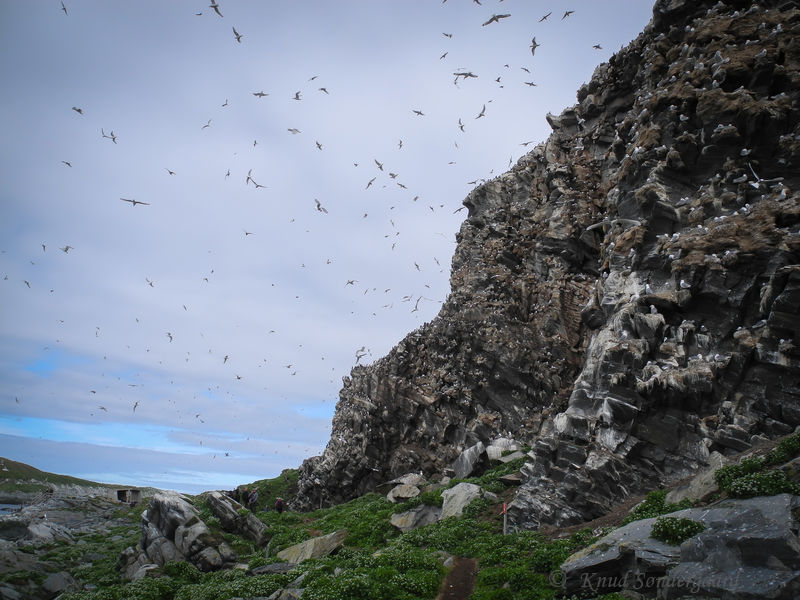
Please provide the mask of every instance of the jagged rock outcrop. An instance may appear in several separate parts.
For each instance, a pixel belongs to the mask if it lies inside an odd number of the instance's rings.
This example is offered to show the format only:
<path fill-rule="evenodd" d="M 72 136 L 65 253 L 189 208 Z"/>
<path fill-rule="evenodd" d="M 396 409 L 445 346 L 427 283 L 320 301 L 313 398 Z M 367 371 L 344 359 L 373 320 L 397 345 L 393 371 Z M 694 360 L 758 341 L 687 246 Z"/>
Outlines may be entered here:
<path fill-rule="evenodd" d="M 250 511 L 246 509 L 237 501 L 225 494 L 218 491 L 212 491 L 207 494 L 208 506 L 212 512 L 220 521 L 221 526 L 225 531 L 241 535 L 253 541 L 259 546 L 266 544 L 269 538 L 268 527 Z"/>
<path fill-rule="evenodd" d="M 180 494 L 173 492 L 159 492 L 152 497 L 147 509 L 142 514 L 141 521 L 142 537 L 136 547 L 127 548 L 119 557 L 118 566 L 126 578 L 134 579 L 153 565 L 162 566 L 168 562 L 179 561 L 189 562 L 202 571 L 209 571 L 232 567 L 238 558 L 235 553 L 221 537 L 214 535 L 199 517 L 198 510 Z"/>
<path fill-rule="evenodd" d="M 578 93 L 578 104 L 549 119 L 553 134 L 501 176 L 474 189 L 463 202 L 468 210 L 452 263 L 451 293 L 436 319 L 413 332 L 374 365 L 355 367 L 343 385 L 327 450 L 301 466 L 296 508 L 305 509 L 350 499 L 401 473 L 420 470 L 427 476 L 445 471 L 465 449 L 503 435 L 533 446 L 508 518 L 514 528 L 535 528 L 542 524 L 569 525 L 602 515 L 619 500 L 683 478 L 706 465 L 713 452 L 729 454 L 747 449 L 755 441 L 787 434 L 800 424 L 800 8 L 793 1 L 657 0 L 651 23 L 638 38 L 600 67 Z"/>

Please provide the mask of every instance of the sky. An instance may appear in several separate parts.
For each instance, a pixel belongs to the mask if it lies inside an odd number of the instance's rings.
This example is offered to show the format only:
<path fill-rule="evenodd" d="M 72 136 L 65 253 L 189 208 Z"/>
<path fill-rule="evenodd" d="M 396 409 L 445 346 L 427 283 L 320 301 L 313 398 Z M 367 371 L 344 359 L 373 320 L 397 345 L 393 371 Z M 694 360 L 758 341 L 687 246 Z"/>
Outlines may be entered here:
<path fill-rule="evenodd" d="M 502 173 L 550 133 L 545 117 L 575 104 L 575 93 L 599 65 L 637 36 L 653 13 L 649 0 L 401 0 L 218 0 L 219 14 L 204 0 L 63 0 L 0 0 L 0 455 L 44 470 L 102 482 L 170 489 L 193 494 L 273 477 L 324 450 L 341 384 L 354 365 L 374 363 L 411 332 L 435 317 L 447 296 L 455 237 L 466 215 L 461 202 L 475 186 Z"/>

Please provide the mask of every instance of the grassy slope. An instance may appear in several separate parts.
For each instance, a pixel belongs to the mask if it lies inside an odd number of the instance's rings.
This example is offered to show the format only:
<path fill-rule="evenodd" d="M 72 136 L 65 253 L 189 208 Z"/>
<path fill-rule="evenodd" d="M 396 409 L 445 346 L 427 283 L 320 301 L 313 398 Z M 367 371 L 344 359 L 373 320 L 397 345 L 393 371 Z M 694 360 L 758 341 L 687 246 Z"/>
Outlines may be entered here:
<path fill-rule="evenodd" d="M 118 487 L 107 484 L 102 484 L 65 475 L 61 475 L 42 471 L 27 464 L 0 457 L 0 491 L 15 491 L 34 492 L 48 489 L 48 484 L 71 485 L 90 487 Z"/>

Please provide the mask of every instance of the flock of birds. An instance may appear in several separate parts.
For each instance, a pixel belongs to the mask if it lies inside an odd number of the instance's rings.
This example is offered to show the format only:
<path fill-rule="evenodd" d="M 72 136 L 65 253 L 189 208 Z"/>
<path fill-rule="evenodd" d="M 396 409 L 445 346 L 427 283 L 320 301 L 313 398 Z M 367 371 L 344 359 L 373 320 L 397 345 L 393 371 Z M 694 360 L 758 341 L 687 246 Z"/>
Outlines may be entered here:
<path fill-rule="evenodd" d="M 369 168 L 376 169 L 364 180 L 364 190 L 369 190 L 380 185 L 386 186 L 394 184 L 394 189 L 408 192 L 410 201 L 416 203 L 420 200 L 420 195 L 410 192 L 408 185 L 386 161 L 374 157 Z M 421 302 L 442 303 L 427 296 L 425 291 L 402 295 L 401 302 L 408 304 L 411 313 L 419 311 Z M 513 17 L 510 13 L 495 13 L 481 23 L 481 27 L 502 26 L 502 22 Z M 467 69 L 458 69 L 453 72 L 453 84 L 457 86 L 461 83 L 479 76 Z M 115 146 L 124 144 L 124 140 L 117 136 L 114 129 L 100 128 L 100 138 L 108 141 Z M 244 185 L 259 190 L 268 187 L 256 181 L 257 175 L 254 168 L 250 168 L 244 178 Z M 310 93 L 323 94 L 328 97 L 332 93 L 327 86 L 316 82 L 318 76 L 314 75 L 307 81 L 312 84 Z M 134 208 L 151 206 L 151 201 L 130 197 L 120 196 L 118 201 L 128 204 Z M 363 344 L 352 356 L 356 365 L 373 353 Z M 391 249 L 395 250 L 396 239 L 400 234 L 393 219 L 388 219 L 393 233 L 383 236 L 391 239 Z M 487 117 L 487 106 L 493 101 L 488 98 L 473 115 L 473 121 Z M 329 215 L 329 208 L 317 198 L 313 198 L 313 210 L 322 215 Z M 247 36 L 232 25 L 233 42 L 237 44 L 247 44 Z M 216 0 L 210 0 L 211 14 L 224 19 L 223 8 Z M 248 92 L 258 101 L 262 101 L 271 95 L 262 89 Z M 423 107 L 414 107 L 409 109 L 414 117 L 423 119 L 427 116 Z M 301 89 L 287 96 L 297 102 L 303 102 L 305 91 Z M 533 36 L 530 43 L 530 55 L 535 57 L 537 49 L 542 46 Z M 464 117 L 458 117 L 457 128 L 460 133 L 466 132 L 467 124 Z M 436 204 L 419 203 L 420 207 L 425 204 L 430 212 L 445 208 L 445 204 Z M 177 336 L 174 330 L 165 332 L 164 338 L 168 344 L 172 344 Z M 359 283 L 357 278 L 348 278 L 343 283 L 344 287 L 355 287 Z M 80 117 L 86 117 L 86 111 L 80 106 L 72 106 L 72 111 Z M 303 132 L 298 127 L 286 127 L 287 133 L 300 136 Z M 320 152 L 324 152 L 326 145 L 317 138 L 313 146 Z M 178 172 L 166 165 L 164 169 L 169 177 L 179 177 Z M 204 124 L 200 125 L 200 130 L 206 130 L 212 127 L 213 118 L 209 118 Z M 575 10 L 565 10 L 561 18 L 562 22 L 574 14 Z M 293 362 L 284 366 L 293 375 L 298 374 Z M 230 366 L 230 354 L 225 354 L 220 360 L 225 366 Z M 548 12 L 539 19 L 539 23 L 547 22 L 554 13 Z M 145 277 L 144 284 L 153 289 L 156 285 L 150 277 Z M 66 244 L 59 249 L 66 254 L 74 249 L 72 245 Z M 404 141 L 400 137 L 396 143 L 398 152 L 404 149 Z M 440 274 L 445 272 L 438 258 L 433 258 Z M 68 8 L 62 0 L 61 9 L 66 17 L 70 15 Z M 132 403 L 132 414 L 140 407 L 140 399 Z M 243 233 L 246 238 L 256 233 L 246 228 L 242 228 Z M 373 287 L 368 286 L 363 291 L 364 295 L 378 291 Z M 108 414 L 109 408 L 104 404 L 99 404 L 96 408 Z M 60 161 L 68 168 L 73 168 L 73 160 L 65 160 Z M 423 270 L 419 262 L 413 262 L 414 270 L 419 272 Z M 486 180 L 477 179 L 467 182 L 471 186 Z M 524 81 L 528 87 L 537 87 L 535 81 Z M 225 179 L 231 178 L 231 170 L 227 169 L 224 174 Z M 243 380 L 243 375 L 234 373 L 235 381 Z M 382 308 L 391 309 L 394 302 L 387 302 Z M 501 76 L 493 80 L 502 88 Z M 201 413 L 195 413 L 195 418 L 202 423 Z M 453 33 L 443 32 L 445 38 L 452 38 Z M 519 67 L 528 74 L 532 73 L 526 66 Z M 31 289 L 31 281 L 26 279 L 23 283 Z M 443 60 L 448 56 L 448 52 L 444 52 L 439 58 Z M 221 106 L 225 109 L 229 104 L 227 98 Z M 365 211 L 361 218 L 366 219 L 369 215 L 369 211 Z M 533 141 L 525 141 L 520 145 L 526 147 Z M 204 16 L 204 11 L 193 13 L 199 17 Z M 594 44 L 593 49 L 601 50 L 600 44 Z M 253 140 L 252 147 L 258 146 L 258 140 Z M 462 206 L 452 211 L 456 213 L 463 210 Z M 425 282 L 424 287 L 429 290 L 431 285 Z M 481 5 L 480 0 L 473 0 L 474 4 Z M 42 244 L 42 251 L 46 252 L 46 244 Z M 356 161 L 352 166 L 359 167 L 360 163 Z M 100 327 L 96 327 L 95 336 L 100 331 Z M 202 279 L 209 282 L 208 274 Z M 391 289 L 385 289 L 384 294 L 388 294 Z M 89 390 L 93 394 L 97 394 L 97 390 Z M 209 349 L 209 353 L 215 353 L 214 349 Z M 183 309 L 188 310 L 185 303 Z M 128 384 L 133 387 L 138 384 Z M 275 333 L 274 329 L 268 333 Z M 391 206 L 389 210 L 396 208 Z"/>

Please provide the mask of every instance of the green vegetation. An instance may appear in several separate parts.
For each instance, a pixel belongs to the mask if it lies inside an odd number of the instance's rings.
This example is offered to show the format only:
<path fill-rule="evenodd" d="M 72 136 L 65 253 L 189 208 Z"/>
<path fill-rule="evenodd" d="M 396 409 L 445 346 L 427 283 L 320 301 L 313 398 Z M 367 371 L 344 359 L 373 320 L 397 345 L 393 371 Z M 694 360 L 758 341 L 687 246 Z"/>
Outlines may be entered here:
<path fill-rule="evenodd" d="M 785 493 L 800 494 L 800 485 L 790 480 L 784 472 L 769 468 L 786 462 L 800 455 L 800 432 L 783 438 L 772 450 L 762 457 L 752 456 L 741 459 L 737 464 L 728 465 L 717 470 L 714 476 L 716 482 L 722 490 L 732 497 L 745 498 Z"/>
<path fill-rule="evenodd" d="M 0 465 L 6 469 L 2 471 L 3 480 L 0 484 L 0 491 L 43 491 L 50 488 L 49 484 L 74 485 L 93 487 L 117 487 L 110 484 L 103 484 L 73 477 L 45 472 L 23 463 L 0 457 Z"/>
<path fill-rule="evenodd" d="M 692 503 L 686 498 L 679 503 L 666 503 L 666 497 L 668 492 L 665 490 L 657 490 L 651 492 L 646 496 L 645 500 L 635 507 L 627 517 L 623 520 L 623 524 L 627 524 L 634 521 L 649 518 L 655 517 L 691 507 Z"/>
<path fill-rule="evenodd" d="M 679 545 L 688 539 L 700 533 L 705 530 L 705 526 L 701 523 L 687 518 L 668 517 L 659 517 L 652 526 L 651 537 L 671 545 Z"/>

